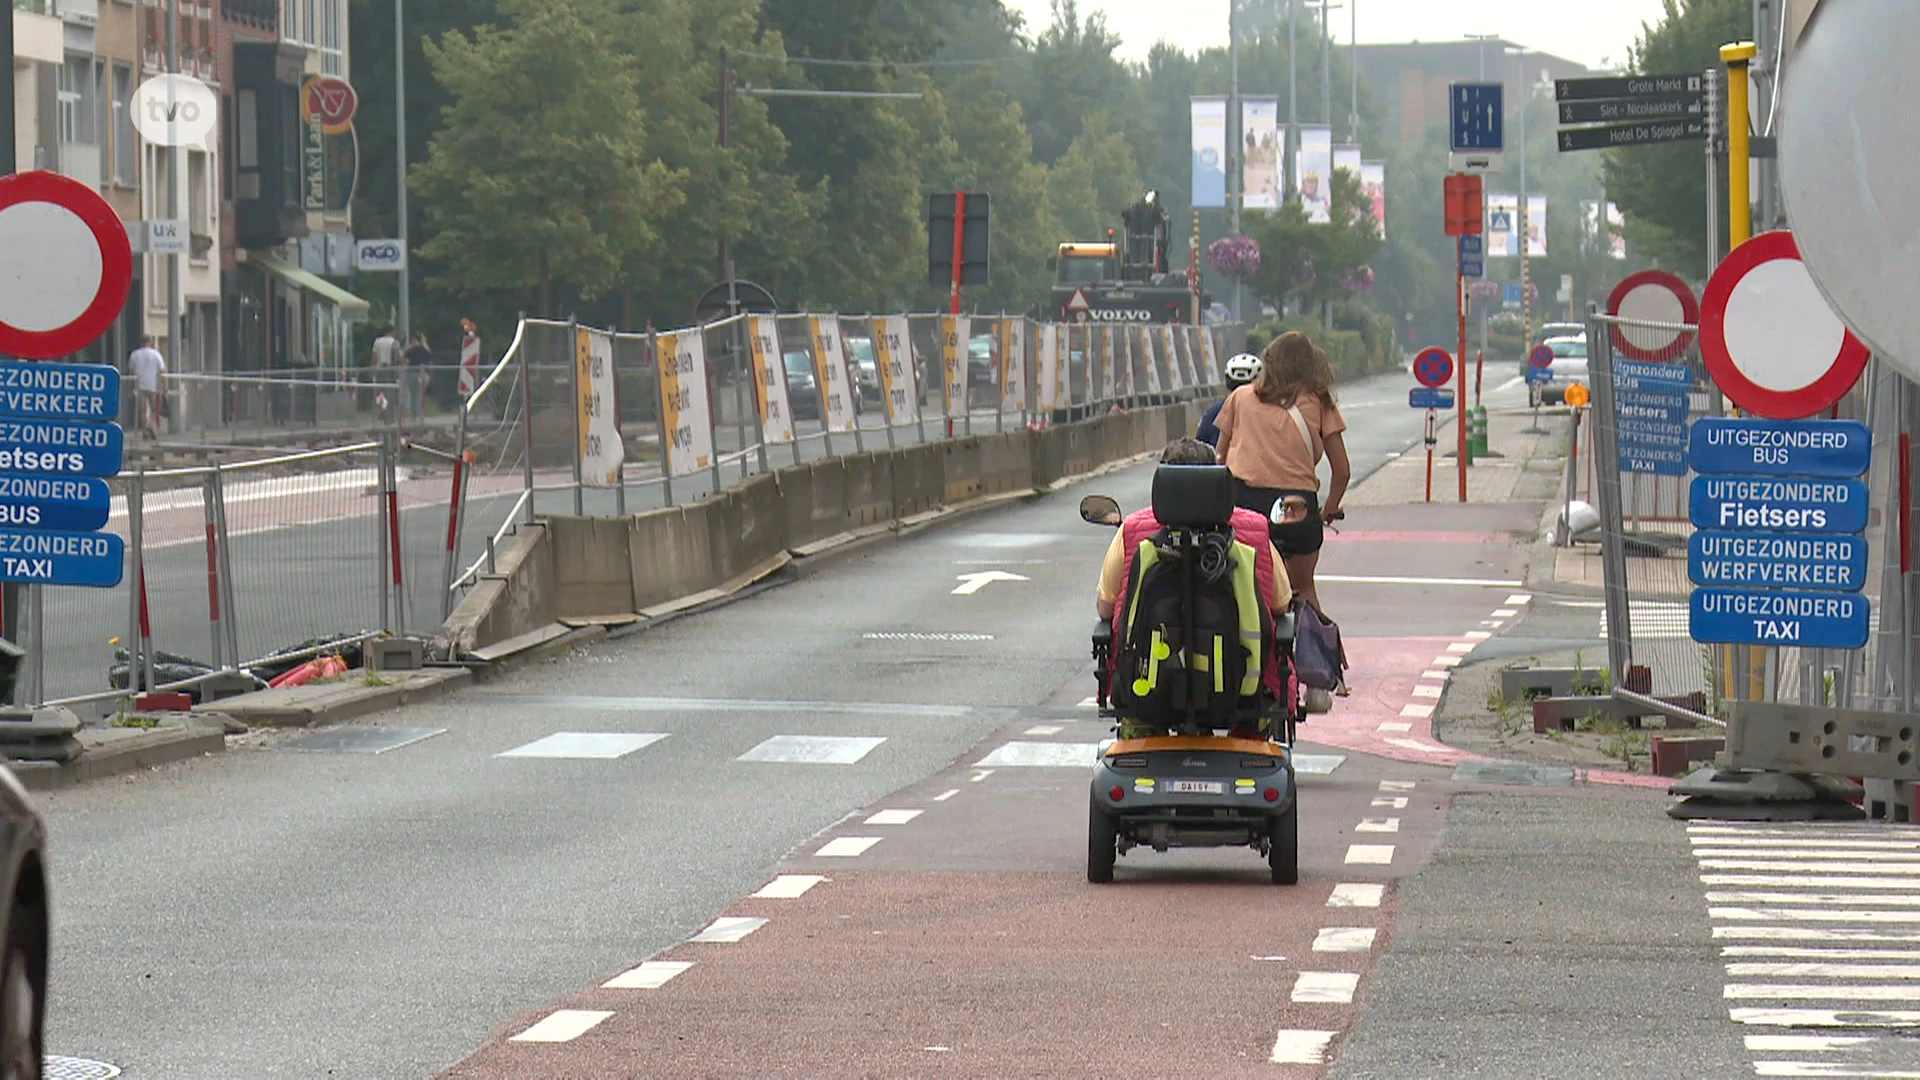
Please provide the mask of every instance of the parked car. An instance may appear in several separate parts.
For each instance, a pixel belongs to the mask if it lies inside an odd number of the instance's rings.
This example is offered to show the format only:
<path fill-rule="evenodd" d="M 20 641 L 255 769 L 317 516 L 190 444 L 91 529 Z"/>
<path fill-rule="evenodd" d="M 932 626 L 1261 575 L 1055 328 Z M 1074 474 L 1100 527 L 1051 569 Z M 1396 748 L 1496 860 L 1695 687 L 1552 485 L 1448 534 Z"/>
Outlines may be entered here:
<path fill-rule="evenodd" d="M 790 414 L 795 419 L 818 419 L 821 415 L 821 403 L 811 356 L 804 350 L 784 351 L 783 360 L 786 371 Z"/>
<path fill-rule="evenodd" d="M 1541 343 L 1552 349 L 1554 357 L 1548 381 L 1534 384 L 1534 404 L 1559 404 L 1564 402 L 1566 389 L 1576 382 L 1584 384 L 1589 382 L 1587 341 L 1584 335 L 1576 337 L 1568 336 L 1551 338 Z"/>
<path fill-rule="evenodd" d="M 1532 348 L 1556 338 L 1580 338 L 1584 340 L 1586 333 L 1586 327 L 1580 323 L 1562 322 L 1552 322 L 1543 324 L 1537 327 L 1534 335 L 1526 350 L 1527 354 L 1521 357 L 1521 372 L 1523 376 L 1530 360 Z"/>
<path fill-rule="evenodd" d="M 856 413 L 863 413 L 866 404 L 883 404 L 883 392 L 877 366 L 876 354 L 871 340 L 864 338 L 847 338 L 846 347 L 851 363 L 853 379 L 858 390 L 855 400 Z"/>
<path fill-rule="evenodd" d="M 45 882 L 46 824 L 11 769 L 0 765 L 0 852 L 4 852 L 4 878 L 0 878 L 8 899 L 1 933 L 6 949 L 0 956 L 0 1076 L 39 1077 L 44 1056 L 44 1029 L 49 958 L 49 908 Z"/>

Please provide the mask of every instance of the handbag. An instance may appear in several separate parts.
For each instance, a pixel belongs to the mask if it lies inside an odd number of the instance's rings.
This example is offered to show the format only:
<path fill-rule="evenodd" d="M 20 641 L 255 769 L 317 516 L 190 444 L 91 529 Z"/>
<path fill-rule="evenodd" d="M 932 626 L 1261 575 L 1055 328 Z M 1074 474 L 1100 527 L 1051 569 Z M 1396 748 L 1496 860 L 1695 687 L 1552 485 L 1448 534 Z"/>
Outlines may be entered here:
<path fill-rule="evenodd" d="M 1348 666 L 1338 626 L 1309 602 L 1300 599 L 1295 605 L 1296 627 L 1293 648 L 1293 661 L 1296 675 L 1302 684 L 1314 689 L 1334 691 L 1344 688 L 1344 672 Z"/>

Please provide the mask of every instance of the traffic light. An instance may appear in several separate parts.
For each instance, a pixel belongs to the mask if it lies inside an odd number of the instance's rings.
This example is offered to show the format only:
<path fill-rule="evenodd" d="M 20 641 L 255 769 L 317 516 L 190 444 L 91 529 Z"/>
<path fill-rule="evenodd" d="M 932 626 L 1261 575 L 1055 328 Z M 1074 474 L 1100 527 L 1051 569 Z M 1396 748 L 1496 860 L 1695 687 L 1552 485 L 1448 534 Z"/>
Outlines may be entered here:
<path fill-rule="evenodd" d="M 948 193 L 930 194 L 928 206 L 929 283 L 936 287 L 948 287 L 953 280 L 956 202 L 962 201 L 960 285 L 980 285 L 990 283 L 989 258 L 989 196 L 984 193 Z"/>

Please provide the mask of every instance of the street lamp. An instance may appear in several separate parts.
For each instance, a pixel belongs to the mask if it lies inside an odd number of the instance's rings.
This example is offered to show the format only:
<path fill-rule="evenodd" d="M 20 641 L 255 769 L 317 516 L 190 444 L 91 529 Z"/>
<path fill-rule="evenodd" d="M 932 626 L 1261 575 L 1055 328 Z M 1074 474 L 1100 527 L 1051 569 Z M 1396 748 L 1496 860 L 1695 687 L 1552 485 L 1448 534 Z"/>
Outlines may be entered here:
<path fill-rule="evenodd" d="M 397 316 L 401 343 L 409 341 L 409 266 L 411 262 L 408 251 L 407 150 L 405 61 L 406 39 L 404 33 L 404 0 L 394 0 L 394 44 L 396 55 L 396 165 L 398 237 L 403 256 L 399 270 Z"/>
<path fill-rule="evenodd" d="M 1486 52 L 1485 47 L 1488 41 L 1500 41 L 1500 34 L 1469 34 L 1464 36 L 1465 40 L 1477 41 L 1479 45 L 1479 79 L 1484 82 L 1486 78 Z"/>

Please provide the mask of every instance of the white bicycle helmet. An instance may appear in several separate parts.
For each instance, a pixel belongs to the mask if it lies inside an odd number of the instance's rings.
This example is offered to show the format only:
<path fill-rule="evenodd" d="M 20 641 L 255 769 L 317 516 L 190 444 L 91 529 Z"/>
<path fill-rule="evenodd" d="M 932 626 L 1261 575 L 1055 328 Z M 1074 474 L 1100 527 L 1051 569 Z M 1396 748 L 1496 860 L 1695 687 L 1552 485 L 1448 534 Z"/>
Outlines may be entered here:
<path fill-rule="evenodd" d="M 1225 365 L 1225 373 L 1229 380 L 1238 383 L 1249 383 L 1259 378 L 1263 367 L 1261 359 L 1253 354 L 1241 353 L 1230 358 Z"/>

